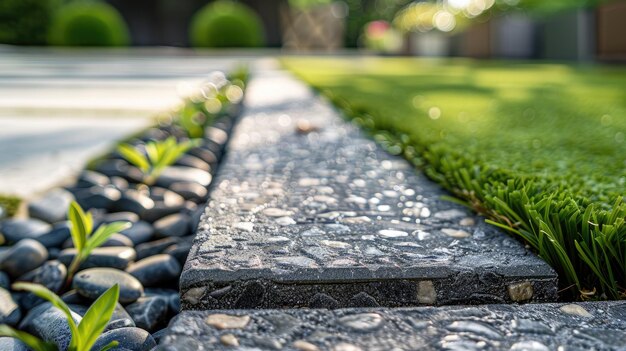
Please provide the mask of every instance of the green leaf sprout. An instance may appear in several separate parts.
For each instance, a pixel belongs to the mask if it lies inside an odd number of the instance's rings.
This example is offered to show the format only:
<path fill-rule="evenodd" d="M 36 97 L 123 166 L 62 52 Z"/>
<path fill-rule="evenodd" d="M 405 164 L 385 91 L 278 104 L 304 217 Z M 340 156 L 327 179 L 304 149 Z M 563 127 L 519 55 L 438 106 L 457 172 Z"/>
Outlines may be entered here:
<path fill-rule="evenodd" d="M 101 335 L 111 318 L 116 307 L 119 296 L 119 286 L 116 284 L 110 288 L 97 299 L 89 308 L 78 325 L 73 319 L 71 311 L 65 302 L 57 295 L 43 286 L 38 284 L 21 282 L 15 283 L 12 287 L 14 290 L 25 291 L 32 293 L 39 297 L 48 301 L 55 307 L 59 309 L 65 316 L 71 332 L 72 338 L 68 347 L 68 351 L 89 351 L 96 342 L 97 338 Z M 35 351 L 57 351 L 58 349 L 56 345 L 44 341 L 32 335 L 12 328 L 6 325 L 0 325 L 0 335 L 15 338 L 21 341 Z M 118 345 L 118 341 L 114 341 L 100 349 L 103 351 L 110 349 Z"/>

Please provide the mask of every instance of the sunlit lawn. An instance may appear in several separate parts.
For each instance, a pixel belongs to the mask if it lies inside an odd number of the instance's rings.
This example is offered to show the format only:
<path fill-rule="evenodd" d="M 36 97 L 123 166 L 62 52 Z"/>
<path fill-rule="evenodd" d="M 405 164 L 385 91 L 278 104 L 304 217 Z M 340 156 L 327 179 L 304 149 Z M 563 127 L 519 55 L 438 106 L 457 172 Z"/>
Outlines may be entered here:
<path fill-rule="evenodd" d="M 626 69 L 622 67 L 578 67 L 556 64 L 537 64 L 459 60 L 440 61 L 397 58 L 291 58 L 284 60 L 285 65 L 329 97 L 351 117 L 365 127 L 378 133 L 377 139 L 384 140 L 392 152 L 401 152 L 417 164 L 424 163 L 428 174 L 493 219 L 525 238 L 549 262 L 560 272 L 563 288 L 573 284 L 581 291 L 595 291 L 615 297 L 623 295 L 626 284 L 626 206 L 615 203 L 626 195 Z M 613 217 L 603 211 L 613 209 Z"/>

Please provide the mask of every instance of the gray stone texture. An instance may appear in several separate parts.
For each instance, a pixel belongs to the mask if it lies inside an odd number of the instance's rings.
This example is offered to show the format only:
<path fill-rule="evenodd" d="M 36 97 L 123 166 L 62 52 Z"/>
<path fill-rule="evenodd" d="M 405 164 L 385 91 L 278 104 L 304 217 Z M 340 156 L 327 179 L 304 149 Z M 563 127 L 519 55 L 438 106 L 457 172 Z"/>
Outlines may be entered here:
<path fill-rule="evenodd" d="M 463 306 L 429 307 L 386 309 L 355 309 L 321 310 L 296 309 L 280 310 L 192 311 L 182 313 L 173 322 L 161 341 L 159 351 L 209 350 L 230 350 L 237 345 L 243 350 L 297 350 L 304 351 L 331 350 L 335 351 L 384 350 L 519 350 L 535 351 L 564 350 L 626 350 L 626 302 L 595 302 L 597 303 Z"/>
<path fill-rule="evenodd" d="M 256 76 L 249 87 L 244 115 L 235 129 L 224 160 L 218 171 L 207 207 L 181 277 L 182 309 L 220 309 L 237 308 L 414 306 L 420 304 L 430 305 L 554 301 L 556 297 L 556 274 L 546 263 L 532 254 L 513 238 L 492 227 L 463 207 L 440 199 L 446 192 L 412 168 L 405 160 L 389 155 L 352 125 L 343 121 L 328 103 L 319 99 L 300 83 L 282 73 L 266 72 Z"/>

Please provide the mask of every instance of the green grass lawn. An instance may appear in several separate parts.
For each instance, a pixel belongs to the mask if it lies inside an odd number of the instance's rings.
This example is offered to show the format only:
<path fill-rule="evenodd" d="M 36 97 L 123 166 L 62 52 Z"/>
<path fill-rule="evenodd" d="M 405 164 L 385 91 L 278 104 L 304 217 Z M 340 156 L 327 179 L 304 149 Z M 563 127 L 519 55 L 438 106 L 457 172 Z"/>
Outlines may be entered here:
<path fill-rule="evenodd" d="M 626 298 L 626 179 L 626 67 L 576 67 L 558 64 L 537 64 L 506 62 L 480 62 L 465 60 L 439 61 L 399 58 L 290 58 L 282 60 L 285 66 L 326 95 L 353 120 L 368 130 L 393 153 L 402 154 L 424 170 L 427 174 L 498 225 L 521 237 L 559 272 L 564 297 L 581 296 L 585 298 Z"/>

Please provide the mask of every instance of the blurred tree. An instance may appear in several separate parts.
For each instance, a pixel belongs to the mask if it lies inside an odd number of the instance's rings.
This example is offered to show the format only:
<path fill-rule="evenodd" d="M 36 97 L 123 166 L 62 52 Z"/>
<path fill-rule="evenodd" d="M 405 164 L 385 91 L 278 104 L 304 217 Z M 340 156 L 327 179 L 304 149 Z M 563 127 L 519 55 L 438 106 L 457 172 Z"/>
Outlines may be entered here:
<path fill-rule="evenodd" d="M 42 45 L 46 43 L 46 35 L 52 19 L 54 9 L 60 2 L 60 0 L 0 0 L 0 43 L 19 45 Z"/>

